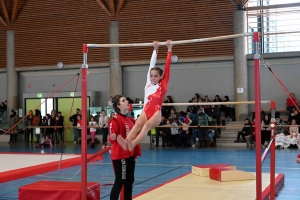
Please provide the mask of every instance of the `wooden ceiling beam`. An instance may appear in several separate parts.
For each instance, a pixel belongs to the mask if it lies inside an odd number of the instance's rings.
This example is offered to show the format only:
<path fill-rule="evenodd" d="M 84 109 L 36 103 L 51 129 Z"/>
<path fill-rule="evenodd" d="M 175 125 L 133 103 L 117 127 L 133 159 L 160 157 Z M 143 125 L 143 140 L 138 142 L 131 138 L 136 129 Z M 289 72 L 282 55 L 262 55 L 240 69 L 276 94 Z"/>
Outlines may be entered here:
<path fill-rule="evenodd" d="M 12 19 L 11 24 L 13 24 L 14 23 L 16 19 L 18 14 L 18 10 L 20 2 L 20 0 L 15 0 L 13 11 L 12 15 Z"/>
<path fill-rule="evenodd" d="M 7 24 L 4 19 L 0 16 L 0 20 L 6 27 L 7 25 Z"/>
<path fill-rule="evenodd" d="M 237 5 L 245 6 L 247 4 L 249 0 L 233 0 L 231 1 Z"/>
<path fill-rule="evenodd" d="M 110 7 L 112 11 L 113 15 L 115 15 L 115 11 L 114 0 L 110 0 Z"/>
<path fill-rule="evenodd" d="M 242 4 L 242 1 L 244 0 L 233 0 L 234 3 L 238 5 Z"/>
<path fill-rule="evenodd" d="M 245 6 L 248 2 L 250 0 L 243 0 L 242 5 Z"/>
<path fill-rule="evenodd" d="M 5 1 L 6 0 L 1 0 L 2 9 L 8 25 L 9 23 L 10 25 L 10 20 L 7 8 Z"/>
<path fill-rule="evenodd" d="M 119 14 L 123 7 L 125 0 L 120 0 L 118 6 L 116 15 L 120 15 Z"/>
<path fill-rule="evenodd" d="M 246 11 L 264 10 L 274 9 L 283 8 L 296 7 L 300 7 L 300 3 L 291 3 L 289 4 L 280 4 L 267 6 L 263 6 L 249 7 L 246 8 Z"/>
<path fill-rule="evenodd" d="M 106 6 L 105 6 L 101 0 L 96 0 L 96 1 L 105 12 L 109 15 L 110 15 L 110 13 Z"/>

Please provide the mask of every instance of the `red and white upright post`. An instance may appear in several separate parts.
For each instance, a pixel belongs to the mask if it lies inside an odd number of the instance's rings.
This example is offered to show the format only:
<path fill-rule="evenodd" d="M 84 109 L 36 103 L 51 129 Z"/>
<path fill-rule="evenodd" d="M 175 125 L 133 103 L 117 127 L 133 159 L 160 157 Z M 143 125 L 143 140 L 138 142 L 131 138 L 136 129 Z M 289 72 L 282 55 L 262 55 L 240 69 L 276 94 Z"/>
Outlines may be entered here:
<path fill-rule="evenodd" d="M 81 118 L 82 116 L 82 121 L 81 128 L 82 126 L 81 143 L 81 200 L 87 200 L 87 141 L 87 91 L 87 70 L 88 66 L 87 61 L 87 57 L 88 49 L 87 44 L 83 44 L 83 63 L 81 68 L 82 82 L 82 113 Z"/>
<path fill-rule="evenodd" d="M 271 134 L 270 139 L 271 137 L 270 154 L 270 200 L 275 200 L 275 139 L 276 135 L 275 126 L 276 121 L 275 112 L 276 107 L 275 102 L 276 101 L 272 101 L 270 102 L 271 118 L 271 127 L 270 132 Z"/>
<path fill-rule="evenodd" d="M 261 200 L 262 198 L 262 175 L 261 148 L 261 125 L 260 127 L 261 121 L 261 105 L 260 84 L 260 63 L 259 42 L 259 34 L 258 32 L 254 32 L 255 53 L 254 56 L 254 75 L 255 95 L 255 121 L 256 127 L 255 125 L 256 137 L 256 200 Z"/>

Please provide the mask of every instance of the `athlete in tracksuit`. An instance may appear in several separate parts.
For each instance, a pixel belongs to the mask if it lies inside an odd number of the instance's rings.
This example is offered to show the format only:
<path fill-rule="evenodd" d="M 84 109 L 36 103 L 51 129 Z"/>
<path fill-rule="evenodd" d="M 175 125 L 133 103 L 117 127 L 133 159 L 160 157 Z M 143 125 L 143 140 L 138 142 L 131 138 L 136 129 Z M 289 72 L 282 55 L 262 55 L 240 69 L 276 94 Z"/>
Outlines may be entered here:
<path fill-rule="evenodd" d="M 118 200 L 120 192 L 124 185 L 124 194 L 125 200 L 132 200 L 132 191 L 134 179 L 135 161 L 137 157 L 141 155 L 140 145 L 136 146 L 133 151 L 125 150 L 119 145 L 116 138 L 119 136 L 125 138 L 134 125 L 135 120 L 125 115 L 129 107 L 128 100 L 127 102 L 126 98 L 120 95 L 114 96 L 113 107 L 117 114 L 109 121 L 108 126 L 110 135 L 109 136 L 109 140 L 112 145 L 111 150 L 111 156 L 115 173 L 115 181 L 110 194 L 110 200 Z"/>

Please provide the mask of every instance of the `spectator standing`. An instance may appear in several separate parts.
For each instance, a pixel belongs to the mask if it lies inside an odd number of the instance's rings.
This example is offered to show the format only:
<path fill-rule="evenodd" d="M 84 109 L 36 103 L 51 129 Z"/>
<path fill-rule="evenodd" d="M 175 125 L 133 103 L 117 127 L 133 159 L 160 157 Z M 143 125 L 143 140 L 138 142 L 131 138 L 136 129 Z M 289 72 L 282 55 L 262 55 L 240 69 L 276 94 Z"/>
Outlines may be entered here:
<path fill-rule="evenodd" d="M 2 117 L 5 110 L 4 109 L 4 102 L 1 102 L 0 105 L 0 120 L 2 120 Z"/>
<path fill-rule="evenodd" d="M 95 148 L 95 143 L 94 138 L 95 140 L 96 128 L 94 127 L 98 126 L 98 125 L 93 116 L 90 117 L 89 127 L 90 125 L 90 130 L 91 138 L 92 142 L 90 148 Z"/>
<path fill-rule="evenodd" d="M 8 143 L 15 143 L 17 140 L 18 127 L 17 123 L 18 121 L 18 117 L 15 111 L 11 109 L 10 116 L 8 123 L 10 131 L 9 130 L 10 138 L 10 139 Z"/>
<path fill-rule="evenodd" d="M 171 110 L 173 107 L 174 106 L 163 106 L 162 109 L 162 115 L 166 117 L 166 119 L 169 118 Z M 169 95 L 165 98 L 168 98 L 163 102 L 166 103 L 174 103 L 174 102 L 171 96 Z"/>
<path fill-rule="evenodd" d="M 252 127 L 252 134 L 251 138 L 252 136 L 252 141 L 250 142 L 254 142 L 256 138 L 256 131 L 255 120 L 255 116 L 252 116 L 252 123 L 251 121 Z"/>
<path fill-rule="evenodd" d="M 163 128 L 163 132 L 165 140 L 164 141 L 162 147 L 168 146 L 172 146 L 172 139 L 171 134 L 172 136 L 170 125 L 171 127 L 169 119 L 166 120 L 165 128 Z"/>
<path fill-rule="evenodd" d="M 78 107 L 76 110 L 76 114 L 75 114 L 70 117 L 69 116 L 69 121 L 72 122 L 73 129 L 74 135 L 74 144 L 77 144 L 78 140 L 78 136 L 77 121 L 77 116 L 80 116 L 80 110 Z"/>
<path fill-rule="evenodd" d="M 207 127 L 202 127 L 204 126 L 208 126 L 210 121 L 211 121 L 210 117 L 206 114 L 203 108 L 200 108 L 199 111 L 199 113 L 196 118 L 198 129 L 199 144 L 199 148 L 203 148 L 207 147 L 208 129 Z"/>
<path fill-rule="evenodd" d="M 167 124 L 169 124 L 171 128 L 170 127 L 171 133 L 171 138 L 172 144 L 176 147 L 174 148 L 178 148 L 178 127 L 177 127 L 178 125 L 173 118 L 169 118 L 167 122 Z"/>
<path fill-rule="evenodd" d="M 192 120 L 190 119 L 188 114 L 184 115 L 186 116 L 180 118 L 179 123 L 181 123 L 182 126 L 182 130 L 180 134 L 181 144 L 181 145 L 183 148 L 188 147 L 190 146 L 189 141 L 189 127 L 192 122 Z"/>
<path fill-rule="evenodd" d="M 43 125 L 47 126 L 51 126 L 51 115 L 50 114 L 46 114 L 45 120 L 45 124 Z M 45 128 L 46 132 L 45 130 L 45 134 L 44 139 L 47 134 L 52 141 L 53 138 L 53 131 L 49 128 Z"/>
<path fill-rule="evenodd" d="M 115 112 L 111 112 L 109 119 L 109 120 L 113 118 L 115 116 Z"/>
<path fill-rule="evenodd" d="M 3 102 L 1 102 L 0 107 L 0 120 L 3 122 L 1 123 L 5 123 L 7 119 L 7 101 Z"/>
<path fill-rule="evenodd" d="M 64 126 L 64 115 L 63 117 L 60 111 L 57 113 L 57 115 L 59 118 L 59 123 L 62 125 L 60 126 Z M 60 137 L 61 141 L 64 142 L 64 127 L 63 127 L 59 129 Z"/>
<path fill-rule="evenodd" d="M 82 122 L 83 124 L 81 117 L 81 115 L 78 115 L 77 118 L 77 126 L 76 124 L 78 135 L 78 139 L 79 139 L 78 143 L 81 144 L 82 140 L 81 142 L 82 127 Z"/>
<path fill-rule="evenodd" d="M 294 95 L 294 93 L 290 93 L 287 99 L 286 100 L 286 107 L 287 105 L 286 110 L 289 111 L 291 113 L 292 113 L 292 109 L 297 106 L 297 100 Z"/>
<path fill-rule="evenodd" d="M 25 120 L 25 141 L 27 145 L 29 142 L 29 136 L 31 140 L 30 141 L 32 144 L 33 142 L 33 128 L 30 126 L 33 126 L 33 122 L 34 116 L 32 110 L 30 110 L 28 115 Z M 32 128 L 29 128 L 30 127 Z"/>
<path fill-rule="evenodd" d="M 270 126 L 269 128 L 271 121 L 270 123 L 270 118 L 268 114 L 266 114 L 263 119 L 261 123 L 262 126 L 261 131 L 261 139 L 262 143 L 266 148 L 270 140 Z"/>
<path fill-rule="evenodd" d="M 35 129 L 36 143 L 40 143 L 40 134 L 41 132 L 40 127 L 37 127 L 41 125 L 41 113 L 39 109 L 37 109 L 36 108 L 35 113 L 33 120 L 33 126 L 36 126 Z"/>
<path fill-rule="evenodd" d="M 101 116 L 99 118 L 99 123 L 98 123 L 101 129 L 100 130 L 102 134 L 102 140 L 103 144 L 102 148 L 103 150 L 106 146 L 107 142 L 108 131 L 108 127 L 107 129 L 109 119 L 104 110 L 101 111 Z"/>
<path fill-rule="evenodd" d="M 59 120 L 59 116 L 57 116 L 55 117 L 54 126 L 55 126 L 58 128 L 53 128 L 53 135 L 54 135 L 53 139 L 53 143 L 59 144 L 59 137 L 60 139 L 62 134 L 61 132 L 62 128 L 59 128 L 56 126 L 63 126 L 63 123 L 62 125 L 60 118 Z"/>
<path fill-rule="evenodd" d="M 166 134 L 164 132 L 164 128 L 158 127 L 156 129 L 156 145 L 154 146 L 158 147 L 159 145 L 159 136 L 162 136 L 162 142 L 163 146 L 165 145 L 166 141 L 166 136 L 165 138 Z M 159 125 L 159 126 L 163 126 L 166 125 L 166 120 L 165 116 L 162 116 L 161 121 Z"/>
<path fill-rule="evenodd" d="M 175 108 L 172 108 L 170 114 L 169 118 L 173 118 L 174 121 L 177 125 L 179 122 L 179 117 L 180 117 L 179 113 L 177 113 Z"/>
<path fill-rule="evenodd" d="M 112 108 L 113 104 L 113 97 L 111 95 L 108 101 L 108 106 L 111 106 Z"/>

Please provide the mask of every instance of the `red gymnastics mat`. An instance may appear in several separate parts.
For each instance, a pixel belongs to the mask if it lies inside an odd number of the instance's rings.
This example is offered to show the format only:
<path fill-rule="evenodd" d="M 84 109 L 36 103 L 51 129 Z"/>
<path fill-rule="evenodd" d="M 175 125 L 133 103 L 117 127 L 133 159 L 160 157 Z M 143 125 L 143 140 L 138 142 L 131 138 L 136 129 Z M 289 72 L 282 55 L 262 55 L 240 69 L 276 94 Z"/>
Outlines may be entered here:
<path fill-rule="evenodd" d="M 50 181 L 39 181 L 34 183 L 19 187 L 18 200 L 41 200 L 39 199 L 46 200 L 81 200 L 81 182 L 70 182 Z M 87 182 L 87 200 L 100 200 L 100 184 L 95 182 Z"/>
<path fill-rule="evenodd" d="M 58 168 L 59 162 L 61 155 L 59 154 L 20 154 L 0 153 L 0 158 L 1 162 L 0 167 L 0 183 L 6 182 L 18 179 L 36 175 L 57 170 Z M 73 154 L 64 154 L 62 158 L 60 169 L 62 169 L 82 164 L 81 163 L 81 156 Z M 92 155 L 87 155 L 87 159 L 92 161 L 104 159 L 101 155 L 95 157 L 96 153 Z"/>

